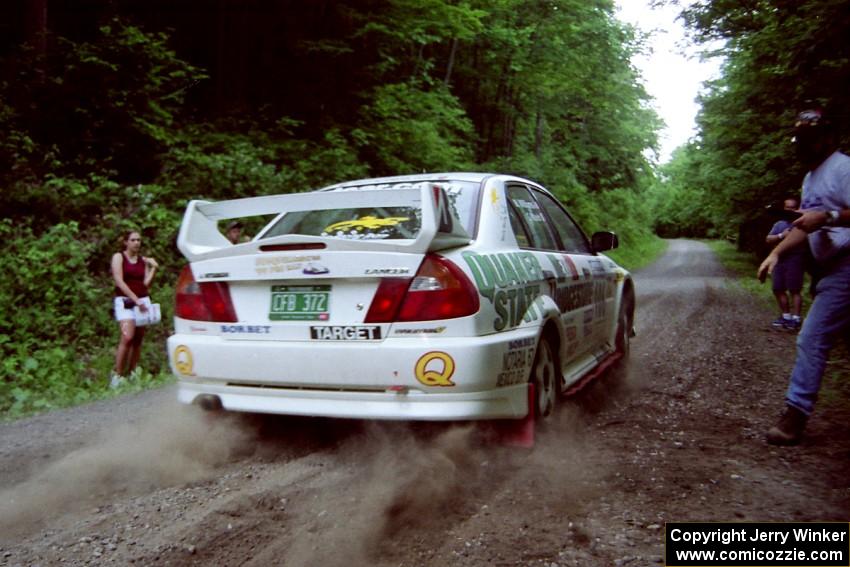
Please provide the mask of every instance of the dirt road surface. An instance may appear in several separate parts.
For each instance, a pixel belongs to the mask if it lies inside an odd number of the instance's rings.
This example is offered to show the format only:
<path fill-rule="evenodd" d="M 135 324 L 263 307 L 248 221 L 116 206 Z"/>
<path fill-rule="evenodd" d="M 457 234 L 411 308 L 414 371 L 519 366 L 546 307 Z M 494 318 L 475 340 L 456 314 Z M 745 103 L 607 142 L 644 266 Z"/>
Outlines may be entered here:
<path fill-rule="evenodd" d="M 837 408 L 821 407 L 812 419 L 805 444 L 794 449 L 766 446 L 762 434 L 778 415 L 793 358 L 794 336 L 768 330 L 773 313 L 729 284 L 707 246 L 696 242 L 674 240 L 662 260 L 635 275 L 638 295 L 637 336 L 632 343 L 631 376 L 625 386 L 604 381 L 563 405 L 532 451 L 483 444 L 475 427 L 236 416 L 215 419 L 175 403 L 173 387 L 0 425 L 0 565 L 125 565 L 448 566 L 640 566 L 661 564 L 665 521 L 805 521 L 850 519 L 850 419 Z"/>

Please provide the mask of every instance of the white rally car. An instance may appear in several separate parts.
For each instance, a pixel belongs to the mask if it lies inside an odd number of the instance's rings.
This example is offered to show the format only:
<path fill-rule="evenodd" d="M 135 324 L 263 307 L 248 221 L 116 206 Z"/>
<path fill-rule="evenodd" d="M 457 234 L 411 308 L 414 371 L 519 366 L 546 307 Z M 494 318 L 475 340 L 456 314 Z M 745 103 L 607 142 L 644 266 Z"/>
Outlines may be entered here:
<path fill-rule="evenodd" d="M 313 192 L 215 202 L 193 201 L 188 204 L 178 237 L 178 247 L 189 261 L 177 283 L 175 332 L 168 340 L 169 363 L 179 379 L 179 401 L 234 411 L 351 418 L 418 420 L 477 420 L 549 415 L 558 396 L 575 390 L 608 367 L 623 368 L 633 327 L 635 296 L 631 275 L 600 252 L 616 247 L 616 235 L 603 231 L 588 239 L 555 198 L 539 184 L 518 177 L 478 173 L 444 173 L 350 181 Z M 233 245 L 222 235 L 220 222 L 264 215 L 269 219 L 250 241 Z"/>

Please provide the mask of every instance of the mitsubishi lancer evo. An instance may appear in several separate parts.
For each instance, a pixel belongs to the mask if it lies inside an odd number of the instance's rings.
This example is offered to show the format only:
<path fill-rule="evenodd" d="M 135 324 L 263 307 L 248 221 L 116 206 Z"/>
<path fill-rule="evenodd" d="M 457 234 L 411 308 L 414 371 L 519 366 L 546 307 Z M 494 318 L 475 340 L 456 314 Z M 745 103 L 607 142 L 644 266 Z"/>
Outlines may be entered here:
<path fill-rule="evenodd" d="M 614 232 L 596 232 L 589 240 L 557 199 L 540 184 L 516 176 L 477 173 L 441 173 L 349 181 L 311 192 L 213 202 L 198 200 L 188 203 L 178 236 L 178 247 L 188 261 L 176 285 L 175 333 L 167 340 L 170 365 L 179 380 L 179 401 L 230 411 L 345 418 L 408 420 L 491 420 L 549 416 L 560 395 L 572 393 L 605 371 L 623 372 L 633 330 L 635 295 L 631 274 L 602 253 L 618 245 Z M 263 226 L 251 240 L 232 244 L 221 231 L 232 218 L 247 222 L 252 216 Z"/>

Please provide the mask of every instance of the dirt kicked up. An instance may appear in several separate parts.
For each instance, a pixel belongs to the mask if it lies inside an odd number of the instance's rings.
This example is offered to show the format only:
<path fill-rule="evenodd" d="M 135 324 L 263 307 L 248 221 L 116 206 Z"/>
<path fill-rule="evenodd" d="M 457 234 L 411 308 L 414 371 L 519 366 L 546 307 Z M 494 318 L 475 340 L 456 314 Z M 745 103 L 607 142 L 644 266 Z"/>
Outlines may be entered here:
<path fill-rule="evenodd" d="M 483 443 L 478 427 L 246 416 L 215 418 L 176 404 L 169 388 L 0 425 L 0 565 L 131 565 L 443 566 L 447 565 L 644 566 L 662 562 L 665 521 L 847 521 L 850 516 L 850 417 L 839 406 L 821 405 L 812 420 L 803 446 L 779 449 L 765 444 L 762 436 L 778 415 L 793 356 L 793 336 L 768 330 L 771 312 L 728 284 L 707 246 L 676 240 L 662 261 L 637 274 L 638 316 L 628 384 L 603 381 L 563 404 L 531 451 Z"/>

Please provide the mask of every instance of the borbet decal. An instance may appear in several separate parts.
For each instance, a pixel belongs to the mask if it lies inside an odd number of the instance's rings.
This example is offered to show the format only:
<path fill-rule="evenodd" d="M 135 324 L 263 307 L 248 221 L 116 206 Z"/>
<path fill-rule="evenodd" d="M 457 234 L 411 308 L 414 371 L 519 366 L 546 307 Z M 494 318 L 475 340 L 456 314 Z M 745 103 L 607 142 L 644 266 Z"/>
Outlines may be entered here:
<path fill-rule="evenodd" d="M 270 332 L 271 326 L 267 325 L 221 325 L 220 328 L 221 332 L 225 334 L 269 334 Z"/>

